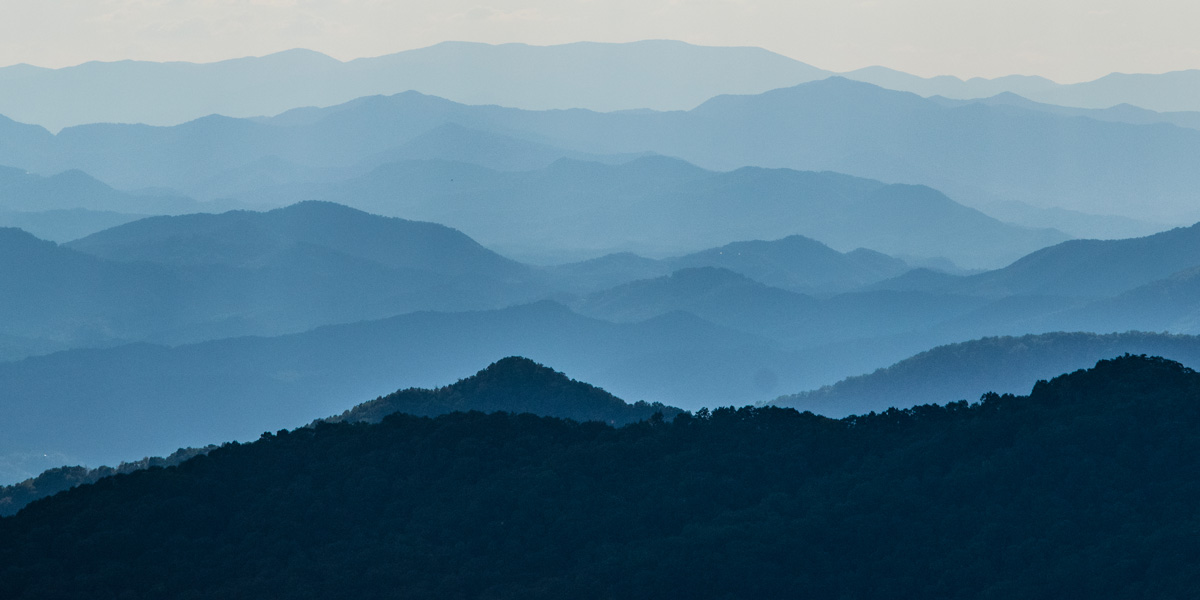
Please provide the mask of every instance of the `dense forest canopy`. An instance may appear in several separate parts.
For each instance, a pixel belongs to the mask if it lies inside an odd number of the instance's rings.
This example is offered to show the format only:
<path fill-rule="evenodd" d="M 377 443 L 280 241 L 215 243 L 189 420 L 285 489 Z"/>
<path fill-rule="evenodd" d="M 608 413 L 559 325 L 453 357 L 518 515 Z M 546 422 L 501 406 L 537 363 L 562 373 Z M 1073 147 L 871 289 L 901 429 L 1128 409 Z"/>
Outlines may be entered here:
<path fill-rule="evenodd" d="M 977 403 L 960 402 L 836 420 L 779 408 L 724 408 L 616 427 L 526 415 L 458 413 L 431 418 L 394 414 L 377 423 L 325 423 L 226 446 L 176 466 L 111 477 L 32 504 L 14 517 L 0 519 L 0 586 L 10 598 L 663 598 L 1062 598 L 1186 598 L 1200 588 L 1200 483 L 1193 477 L 1200 465 L 1200 374 L 1168 360 L 1129 355 L 1036 385 L 1029 396 L 987 394 Z"/>

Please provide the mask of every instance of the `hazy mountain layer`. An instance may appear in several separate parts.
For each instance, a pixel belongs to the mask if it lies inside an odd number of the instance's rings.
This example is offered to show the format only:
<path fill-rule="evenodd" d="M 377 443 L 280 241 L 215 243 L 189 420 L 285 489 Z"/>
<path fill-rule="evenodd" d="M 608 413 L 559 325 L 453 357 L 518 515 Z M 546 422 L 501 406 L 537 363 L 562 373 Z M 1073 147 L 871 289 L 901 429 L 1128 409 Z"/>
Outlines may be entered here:
<path fill-rule="evenodd" d="M 1005 92 L 989 97 L 958 100 L 936 96 L 929 98 L 946 106 L 962 106 L 974 103 L 979 103 L 994 106 L 1010 106 L 1025 109 L 1030 109 L 1064 116 L 1081 117 L 1102 121 L 1143 125 L 1156 124 L 1167 124 L 1194 129 L 1200 129 L 1200 112 L 1193 111 L 1177 112 L 1159 112 L 1142 108 L 1128 104 L 1120 104 L 1102 108 L 1080 108 L 1033 101 L 1011 92 Z"/>
<path fill-rule="evenodd" d="M 942 96 L 959 99 L 991 97 L 1003 93 L 1012 93 L 1038 102 L 1056 105 L 1096 109 L 1125 108 L 1119 105 L 1130 105 L 1154 111 L 1200 111 L 1200 70 L 1187 70 L 1156 74 L 1134 74 L 1114 73 L 1092 81 L 1070 84 L 1059 84 L 1045 78 L 1033 76 L 1006 76 L 993 79 L 973 78 L 965 81 L 951 76 L 924 78 L 882 67 L 870 67 L 843 74 L 845 77 L 878 85 L 886 88 L 912 92 L 925 96 Z"/>
<path fill-rule="evenodd" d="M 184 197 L 149 193 L 143 194 L 134 194 L 118 191 L 79 170 L 65 171 L 46 178 L 17 168 L 0 167 L 0 210 L 30 212 L 79 209 L 144 214 L 177 214 L 228 210 L 232 205 L 228 202 L 200 202 Z"/>
<path fill-rule="evenodd" d="M 439 225 L 374 216 L 333 204 L 305 203 L 265 213 L 238 211 L 221 214 L 150 218 L 120 226 L 62 246 L 40 240 L 16 229 L 0 229 L 0 272 L 8 283 L 0 291 L 0 303 L 7 317 L 0 328 L 0 335 L 80 346 L 143 340 L 172 343 L 250 334 L 273 334 L 300 331 L 325 324 L 391 316 L 415 310 L 439 308 L 446 310 L 493 308 L 545 296 L 544 274 L 488 251 L 461 233 Z"/>
<path fill-rule="evenodd" d="M 976 401 L 981 389 L 1002 393 L 1019 393 L 1039 380 L 1051 378 L 1056 374 L 1086 368 L 1102 358 L 1127 353 L 1166 356 L 1190 366 L 1200 366 L 1200 336 L 1132 332 L 1119 334 L 1065 333 L 1059 332 L 1015 337 L 993 337 L 937 347 L 866 375 L 851 377 L 830 386 L 777 399 L 770 404 L 806 410 L 832 417 L 883 411 L 892 407 L 903 408 L 932 403 L 941 404 L 961 400 Z"/>
<path fill-rule="evenodd" d="M 598 291 L 637 280 L 659 277 L 681 269 L 691 270 L 712 267 L 720 271 L 737 273 L 758 283 L 803 293 L 829 294 L 858 288 L 893 277 L 910 269 L 904 261 L 872 251 L 863 249 L 842 253 L 811 239 L 794 235 L 772 241 L 742 241 L 681 256 L 656 260 L 629 254 L 613 254 L 586 261 L 553 266 L 545 269 L 562 289 L 579 292 Z M 715 280 L 701 277 L 688 279 L 697 283 Z M 693 272 L 717 273 L 710 270 Z"/>
<path fill-rule="evenodd" d="M 158 63 L 140 61 L 92 62 L 56 70 L 20 65 L 0 69 L 0 114 L 55 130 L 74 125 L 102 122 L 172 125 L 213 114 L 241 117 L 276 114 L 297 107 L 334 105 L 357 97 L 414 90 L 472 104 L 493 104 L 530 109 L 583 108 L 602 111 L 632 109 L 687 110 L 718 94 L 751 94 L 829 77 L 832 73 L 759 48 L 697 46 L 676 41 L 656 40 L 617 44 L 587 42 L 549 46 L 452 42 L 383 56 L 342 62 L 313 51 L 297 49 L 265 56 L 198 64 L 180 62 Z M 843 74 L 849 78 L 926 96 L 977 99 L 1010 92 L 1045 103 L 1103 109 L 1126 103 L 1158 111 L 1200 111 L 1200 74 L 1193 70 L 1161 74 L 1113 74 L 1090 82 L 1062 85 L 1040 77 L 1009 76 L 994 79 L 922 78 L 879 66 Z M 88 102 L 62 103 L 62 97 L 87 98 Z"/>
<path fill-rule="evenodd" d="M 1200 265 L 1200 224 L 1182 227 L 1144 237 L 1118 240 L 1072 240 L 1036 251 L 1003 268 L 969 276 L 956 276 L 925 271 L 914 271 L 876 285 L 877 289 L 915 289 L 995 296 L 1028 295 L 1055 295 L 1073 297 L 1097 297 L 1112 296 L 1170 276 L 1177 272 Z"/>
<path fill-rule="evenodd" d="M 453 313 L 416 313 L 384 320 L 326 327 L 300 334 L 270 338 L 244 337 L 169 348 L 142 344 L 99 350 L 72 350 L 0 365 L 0 387 L 6 397 L 22 399 L 0 405 L 0 456 L 17 453 L 58 456 L 51 464 L 29 466 L 26 472 L 8 474 L 12 482 L 61 464 L 104 465 L 228 439 L 251 439 L 263 430 L 296 425 L 341 412 L 356 403 L 402 387 L 433 387 L 466 375 L 500 357 L 518 355 L 559 364 L 625 399 L 655 401 L 691 408 L 721 403 L 765 401 L 783 390 L 800 388 L 825 366 L 818 361 L 804 360 L 759 337 L 718 327 L 690 315 L 674 313 L 638 324 L 615 324 L 582 317 L 555 303 L 541 303 L 496 311 Z"/>
<path fill-rule="evenodd" d="M 987 299 L 918 292 L 879 291 L 841 294 L 821 299 L 768 286 L 726 269 L 703 267 L 682 269 L 664 277 L 636 281 L 582 297 L 570 305 L 580 313 L 617 322 L 638 321 L 677 311 L 686 311 L 717 324 L 771 338 L 792 347 L 808 347 L 823 344 L 921 331 L 965 315 L 988 304 Z"/>
<path fill-rule="evenodd" d="M 828 72 L 758 48 L 701 47 L 679 42 L 657 40 L 618 44 L 584 42 L 553 46 L 452 42 L 383 56 L 343 62 L 310 50 L 293 50 L 256 58 L 245 58 L 205 64 L 125 61 L 111 63 L 93 62 L 61 69 L 40 69 L 22 65 L 0 69 L 0 114 L 53 129 L 86 123 L 107 122 L 172 125 L 213 114 L 241 117 L 272 115 L 297 107 L 334 105 L 362 96 L 415 90 L 473 104 L 495 104 L 531 109 L 585 108 L 603 111 L 646 108 L 662 110 L 688 109 L 720 93 L 755 93 L 829 76 Z M 87 102 L 61 103 L 62 97 L 87 98 Z"/>
<path fill-rule="evenodd" d="M 838 172 L 890 182 L 929 185 L 967 203 L 981 205 L 998 200 L 1019 200 L 1036 206 L 1177 222 L 1195 214 L 1192 191 L 1200 186 L 1200 131 L 1176 127 L 1103 122 L 1031 110 L 975 104 L 954 108 L 915 96 L 841 78 L 832 78 L 756 95 L 716 97 L 687 112 L 526 111 L 492 106 L 468 106 L 412 92 L 363 98 L 341 105 L 254 121 L 212 116 L 167 129 L 124 125 L 90 125 L 68 128 L 55 137 L 41 129 L 6 122 L 0 126 L 0 162 L 45 174 L 78 168 L 120 188 L 169 187 L 189 193 L 198 186 L 212 186 L 212 178 L 271 157 L 311 168 L 343 168 L 358 165 L 449 123 L 579 152 L 617 154 L 651 151 L 682 158 L 709 169 L 727 170 L 749 165 Z"/>
<path fill-rule="evenodd" d="M 295 184 L 246 192 L 235 197 L 255 204 L 280 204 L 302 197 L 334 201 L 377 213 L 438 222 L 463 230 L 486 245 L 512 254 L 547 261 L 557 253 L 631 251 L 661 255 L 677 254 L 750 239 L 775 239 L 796 234 L 812 237 L 844 252 L 863 247 L 889 254 L 916 257 L 944 257 L 961 265 L 999 267 L 1036 249 L 1067 239 L 1060 231 L 1015 227 L 963 206 L 927 187 L 892 185 L 835 174 L 747 168 L 725 173 L 710 172 L 674 159 L 651 156 L 616 165 L 561 160 L 544 169 L 510 174 L 454 162 L 409 161 L 385 165 L 362 177 L 328 184 Z M 887 259 L 880 258 L 880 269 L 887 270 Z M 834 278 L 857 276 L 839 273 Z"/>
<path fill-rule="evenodd" d="M 979 207 L 982 212 L 1007 223 L 1036 228 L 1052 227 L 1076 238 L 1117 239 L 1148 236 L 1171 228 L 1160 223 L 1127 217 L 1093 214 L 1059 208 L 1039 208 L 1017 201 L 996 201 Z"/>

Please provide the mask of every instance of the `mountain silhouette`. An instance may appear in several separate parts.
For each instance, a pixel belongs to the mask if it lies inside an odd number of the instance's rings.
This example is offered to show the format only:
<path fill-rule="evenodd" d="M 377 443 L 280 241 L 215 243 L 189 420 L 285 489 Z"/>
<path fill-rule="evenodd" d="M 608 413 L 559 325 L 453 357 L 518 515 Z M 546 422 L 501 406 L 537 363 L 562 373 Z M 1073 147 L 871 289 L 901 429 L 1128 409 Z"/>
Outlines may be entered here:
<path fill-rule="evenodd" d="M 912 92 L 924 96 L 942 96 L 955 99 L 973 99 L 988 98 L 1000 95 L 1016 95 L 1044 104 L 1099 110 L 1128 105 L 1145 110 L 1162 112 L 1199 111 L 1200 105 L 1195 99 L 1200 90 L 1200 70 L 1185 70 L 1156 74 L 1135 74 L 1113 73 L 1091 81 L 1069 84 L 1059 84 L 1045 78 L 1033 76 L 1006 76 L 993 79 L 973 78 L 965 81 L 951 76 L 924 78 L 882 67 L 870 67 L 842 74 L 848 78 L 895 90 Z"/>
<path fill-rule="evenodd" d="M 1200 155 L 1200 131 L 1176 127 L 1106 122 L 1007 106 L 968 105 L 952 108 L 918 96 L 836 77 L 753 95 L 716 97 L 689 111 L 655 112 L 528 111 L 496 106 L 469 106 L 413 92 L 360 98 L 342 105 L 253 120 L 208 117 L 174 127 L 157 128 L 129 125 L 89 125 L 67 128 L 55 137 L 44 131 L 26 142 L 0 146 L 0 163 L 44 174 L 78 168 L 121 190 L 163 186 L 192 195 L 199 186 L 211 186 L 214 177 L 270 157 L 319 168 L 345 168 L 375 158 L 443 125 L 451 124 L 587 154 L 615 155 L 651 152 L 678 157 L 708 169 L 727 170 L 749 166 L 837 172 L 889 182 L 927 185 L 969 205 L 984 205 L 1000 200 L 1019 200 L 1033 205 L 1178 223 L 1193 212 L 1189 194 L 1200 182 L 1192 157 Z"/>
<path fill-rule="evenodd" d="M 1170 356 L 1186 365 L 1200 365 L 1200 336 L 1133 332 L 1116 334 L 1072 333 L 1056 332 L 1036 335 L 990 337 L 937 347 L 868 374 L 848 378 L 832 385 L 776 399 L 770 404 L 806 410 L 833 417 L 884 411 L 893 407 L 901 409 L 926 404 L 977 400 L 981 389 L 1002 393 L 1020 393 L 1039 380 L 1051 378 L 1056 374 L 1086 368 L 1102 358 L 1126 353 Z"/>
<path fill-rule="evenodd" d="M 49 589 L 64 597 L 256 597 L 264 590 L 276 597 L 664 598 L 788 597 L 801 588 L 852 598 L 983 597 L 1000 588 L 1019 597 L 1053 597 L 1045 589 L 1069 573 L 1069 587 L 1087 597 L 1188 597 L 1198 576 L 1189 526 L 1196 518 L 1200 418 L 1195 408 L 1196 372 L 1164 358 L 1126 355 L 1038 384 L 1025 396 L 986 394 L 981 402 L 922 407 L 836 421 L 781 408 L 724 408 L 618 428 L 528 415 L 460 413 L 433 418 L 393 415 L 376 424 L 340 423 L 263 433 L 251 443 L 228 444 L 176 466 L 117 475 L 32 503 L 14 517 L 0 519 L 0 584 L 14 600 L 45 598 Z M 1035 557 L 1018 569 L 1008 561 Z"/>
<path fill-rule="evenodd" d="M 617 322 L 642 320 L 676 311 L 685 311 L 717 324 L 769 338 L 791 348 L 810 348 L 824 344 L 869 338 L 877 338 L 934 327 L 943 322 L 967 315 L 988 303 L 983 299 L 942 294 L 896 291 L 871 291 L 840 294 L 820 299 L 763 284 L 727 269 L 715 267 L 693 267 L 678 270 L 668 276 L 636 281 L 586 295 L 571 303 L 572 308 L 583 314 Z"/>
<path fill-rule="evenodd" d="M 500 357 L 518 355 L 540 362 L 554 360 L 621 398 L 690 407 L 742 399 L 746 402 L 769 400 L 778 389 L 798 388 L 812 373 L 792 367 L 799 358 L 764 338 L 720 327 L 679 311 L 640 323 L 618 324 L 583 317 L 556 303 L 543 302 L 499 310 L 451 313 L 418 312 L 385 319 L 322 327 L 302 333 L 273 337 L 240 337 L 168 347 L 140 343 L 105 349 L 72 350 L 0 364 L 0 390 L 23 401 L 0 405 L 0 455 L 49 455 L 55 461 L 10 474 L 12 482 L 62 464 L 109 465 L 146 456 L 162 456 L 182 446 L 198 447 L 224 440 L 251 439 L 266 429 L 298 425 L 339 413 L 354 404 L 403 387 L 435 387 L 457 379 Z"/>
<path fill-rule="evenodd" d="M 31 340 L 44 340 L 75 347 L 122 343 L 137 340 L 172 344 L 241 335 L 290 333 L 326 324 L 381 318 L 418 310 L 461 310 L 499 307 L 540 298 L 549 292 L 547 275 L 489 251 L 461 233 L 439 225 L 376 216 L 329 203 L 304 203 L 264 213 L 247 211 L 149 218 L 115 227 L 62 246 L 39 240 L 19 230 L 3 230 L 7 252 L 0 254 L 0 271 L 7 275 L 0 303 L 12 319 L 0 333 L 13 337 L 4 352 L 11 356 Z"/>
<path fill-rule="evenodd" d="M 284 185 L 233 195 L 247 202 L 281 203 L 302 195 L 351 205 L 371 212 L 433 221 L 459 228 L 489 246 L 542 262 L 557 262 L 552 251 L 625 251 L 661 255 L 680 254 L 741 239 L 775 239 L 797 234 L 815 238 L 842 251 L 865 247 L 888 254 L 916 257 L 942 257 L 973 266 L 1000 266 L 1033 250 L 1068 238 L 1055 230 L 1016 228 L 959 204 L 930 188 L 892 185 L 834 174 L 748 168 L 724 173 L 710 172 L 667 157 L 645 157 L 615 165 L 560 159 L 544 169 L 508 174 L 458 162 L 408 161 L 384 165 L 363 176 L 333 183 Z"/>
<path fill-rule="evenodd" d="M 596 421 L 620 425 L 647 419 L 657 412 L 669 419 L 680 413 L 679 409 L 658 404 L 642 403 L 631 405 L 597 387 L 569 378 L 564 374 L 522 357 L 507 357 L 496 362 L 472 376 L 433 390 L 412 387 L 357 405 L 330 420 L 377 423 L 386 416 L 397 412 L 420 416 L 433 416 L 459 411 L 526 413 L 584 421 Z"/>
<path fill-rule="evenodd" d="M 0 95 L 0 113 L 55 130 L 79 124 L 105 122 L 173 125 L 215 113 L 236 117 L 272 115 L 298 107 L 335 105 L 362 96 L 415 90 L 473 104 L 495 104 L 531 109 L 586 108 L 603 111 L 649 108 L 664 110 L 688 109 L 719 93 L 754 93 L 824 77 L 830 73 L 756 47 L 704 47 L 662 39 L 617 44 L 586 42 L 547 46 L 450 42 L 393 54 L 342 62 L 317 52 L 302 49 L 204 64 L 180 62 L 158 63 L 141 61 L 91 62 L 58 70 L 20 66 L 0 68 L 4 88 Z M 89 98 L 88 102 L 65 105 L 59 101 L 63 96 Z M 20 77 L 4 76 L 21 69 Z"/>

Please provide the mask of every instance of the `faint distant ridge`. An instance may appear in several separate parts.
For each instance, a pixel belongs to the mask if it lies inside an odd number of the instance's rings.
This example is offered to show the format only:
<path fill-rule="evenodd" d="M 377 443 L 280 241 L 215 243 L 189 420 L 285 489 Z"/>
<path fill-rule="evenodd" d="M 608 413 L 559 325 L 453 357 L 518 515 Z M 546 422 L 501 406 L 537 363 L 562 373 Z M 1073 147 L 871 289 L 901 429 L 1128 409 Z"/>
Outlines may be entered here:
<path fill-rule="evenodd" d="M 1008 92 L 1042 103 L 1081 108 L 1106 109 L 1124 104 L 1160 112 L 1200 111 L 1200 70 L 1193 69 L 1156 74 L 1135 74 L 1113 73 L 1092 81 L 1070 84 L 1060 84 L 1042 77 L 1013 75 L 991 79 L 973 78 L 966 80 L 951 76 L 925 78 L 882 67 L 875 66 L 844 73 L 845 77 L 900 91 L 909 91 L 926 97 L 939 96 L 955 99 L 985 98 Z"/>
<path fill-rule="evenodd" d="M 950 107 L 957 107 L 977 103 L 997 107 L 1009 107 L 1043 112 L 1063 116 L 1083 117 L 1101 121 L 1142 125 L 1149 124 L 1169 124 L 1194 129 L 1200 129 L 1200 111 L 1193 110 L 1187 111 L 1159 112 L 1124 103 L 1104 108 L 1083 108 L 1058 105 L 1030 100 L 1013 92 L 1006 91 L 992 96 L 983 98 L 957 99 L 935 96 L 928 99 Z"/>
<path fill-rule="evenodd" d="M 341 62 L 318 52 L 301 49 L 210 63 L 123 61 L 86 63 L 57 70 L 21 65 L 0 68 L 0 115 L 55 130 L 87 123 L 141 123 L 170 126 L 213 114 L 243 117 L 277 114 L 297 107 L 334 105 L 362 96 L 396 94 L 410 89 L 468 104 L 490 104 L 535 110 L 581 108 L 608 112 L 629 109 L 686 110 L 720 94 L 754 94 L 828 77 L 835 74 L 760 48 L 698 46 L 668 39 L 623 43 L 580 42 L 550 46 L 449 42 L 387 55 Z M 1062 85 L 1041 77 L 1019 76 L 964 80 L 948 76 L 924 78 L 879 66 L 850 71 L 842 76 L 896 90 L 957 99 L 983 98 L 1009 92 L 1043 103 L 1101 109 L 1126 104 L 1157 111 L 1200 111 L 1200 70 L 1156 74 L 1112 74 L 1090 82 Z M 62 97 L 87 98 L 87 102 L 61 103 Z"/>
<path fill-rule="evenodd" d="M 908 273 L 894 280 L 881 282 L 875 286 L 881 289 L 918 289 L 998 296 L 1019 294 L 1049 295 L 1092 298 L 1113 296 L 1170 276 L 1200 264 L 1200 223 L 1189 227 L 1180 227 L 1145 237 L 1115 240 L 1070 240 L 1031 253 L 1003 268 L 965 277 Z"/>
<path fill-rule="evenodd" d="M 296 107 L 333 105 L 363 96 L 415 90 L 469 104 L 493 104 L 531 109 L 585 108 L 603 111 L 631 109 L 684 110 L 720 93 L 755 93 L 826 77 L 828 72 L 762 49 L 751 47 L 705 47 L 664 39 L 617 44 L 584 42 L 552 46 L 450 42 L 383 56 L 342 62 L 317 52 L 300 49 L 212 63 L 92 62 L 61 69 L 34 68 L 24 64 L 0 69 L 0 114 L 55 130 L 78 124 L 108 122 L 173 125 L 211 114 L 244 117 L 276 114 Z M 63 97 L 88 98 L 88 102 L 61 103 Z"/>
<path fill-rule="evenodd" d="M 498 278 L 529 277 L 529 269 L 485 248 L 460 231 L 438 224 L 374 215 L 330 202 L 306 201 L 265 212 L 243 211 L 148 218 L 109 229 L 70 243 L 69 247 L 110 260 L 150 262 L 177 265 L 220 264 L 234 266 L 258 265 L 273 259 L 285 251 L 304 245 L 324 247 L 354 258 L 372 261 L 396 269 L 412 269 Z"/>
<path fill-rule="evenodd" d="M 800 235 L 793 235 L 774 241 L 760 240 L 737 242 L 687 255 L 667 261 L 673 269 L 706 266 L 723 267 L 765 284 L 795 291 L 832 290 L 844 291 L 901 274 L 910 268 L 904 261 L 875 251 L 861 248 L 845 253 L 839 252 L 820 242 Z"/>
<path fill-rule="evenodd" d="M 466 129 L 481 133 L 462 136 L 483 139 L 490 132 L 512 140 L 529 140 L 564 157 L 574 153 L 605 155 L 651 152 L 683 159 L 705 169 L 727 171 L 747 166 L 836 172 L 888 182 L 929 186 L 906 194 L 906 201 L 933 202 L 935 189 L 971 207 L 1012 198 L 1033 205 L 1180 223 L 1195 213 L 1194 190 L 1200 187 L 1200 130 L 1162 125 L 1133 125 L 1051 114 L 1043 111 L 979 104 L 951 108 L 919 96 L 837 77 L 754 95 L 723 95 L 689 111 L 603 113 L 585 110 L 528 111 L 494 106 L 471 106 L 414 92 L 362 98 L 342 105 L 267 119 L 204 118 L 175 127 L 92 125 L 69 128 L 57 136 L 0 121 L 0 163 L 45 175 L 77 168 L 119 189 L 169 188 L 191 193 L 210 188 L 215 180 L 274 160 L 304 174 L 325 169 L 372 168 L 382 164 L 378 158 L 446 124 L 461 126 L 439 131 L 448 138 Z M 789 232 L 766 234 L 738 231 L 718 243 L 754 237 L 813 233 L 793 228 Z M 1052 232 L 1028 230 L 1031 242 Z M 623 215 L 623 225 L 639 225 L 639 221 Z M 695 211 L 671 215 L 691 218 Z M 454 160 L 472 160 L 465 152 Z"/>
<path fill-rule="evenodd" d="M 334 422 L 349 421 L 379 422 L 387 415 L 398 412 L 420 416 L 435 416 L 452 412 L 468 411 L 526 413 L 585 421 L 599 421 L 618 426 L 647 419 L 659 412 L 669 421 L 682 411 L 678 408 L 641 401 L 631 405 L 598 387 L 571 379 L 562 373 L 523 357 L 507 357 L 496 362 L 472 376 L 445 387 L 430 389 L 409 388 L 360 404 L 329 420 Z"/>

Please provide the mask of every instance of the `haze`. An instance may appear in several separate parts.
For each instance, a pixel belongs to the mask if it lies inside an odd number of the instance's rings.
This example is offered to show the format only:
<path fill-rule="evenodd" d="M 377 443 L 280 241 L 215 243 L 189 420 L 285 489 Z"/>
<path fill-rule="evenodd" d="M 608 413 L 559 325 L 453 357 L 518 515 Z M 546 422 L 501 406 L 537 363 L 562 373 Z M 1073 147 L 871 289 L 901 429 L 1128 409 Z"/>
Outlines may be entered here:
<path fill-rule="evenodd" d="M 924 76 L 994 77 L 1011 74 L 1041 75 L 1061 82 L 1087 81 L 1112 72 L 1158 73 L 1200 67 L 1199 4 L 1185 0 L 1055 1 L 1017 0 L 1005 3 L 951 0 L 858 1 L 818 0 L 800 3 L 783 0 L 611 0 L 523 0 L 516 2 L 484 3 L 467 0 L 384 2 L 375 0 L 73 0 L 7 0 L 0 21 L 0 66 L 22 63 L 60 68 L 93 60 L 212 61 L 302 47 L 321 51 L 343 60 L 390 53 L 450 40 L 547 45 L 583 40 L 621 42 L 645 39 L 676 39 L 703 45 L 762 47 L 826 69 L 844 71 L 878 64 Z"/>

